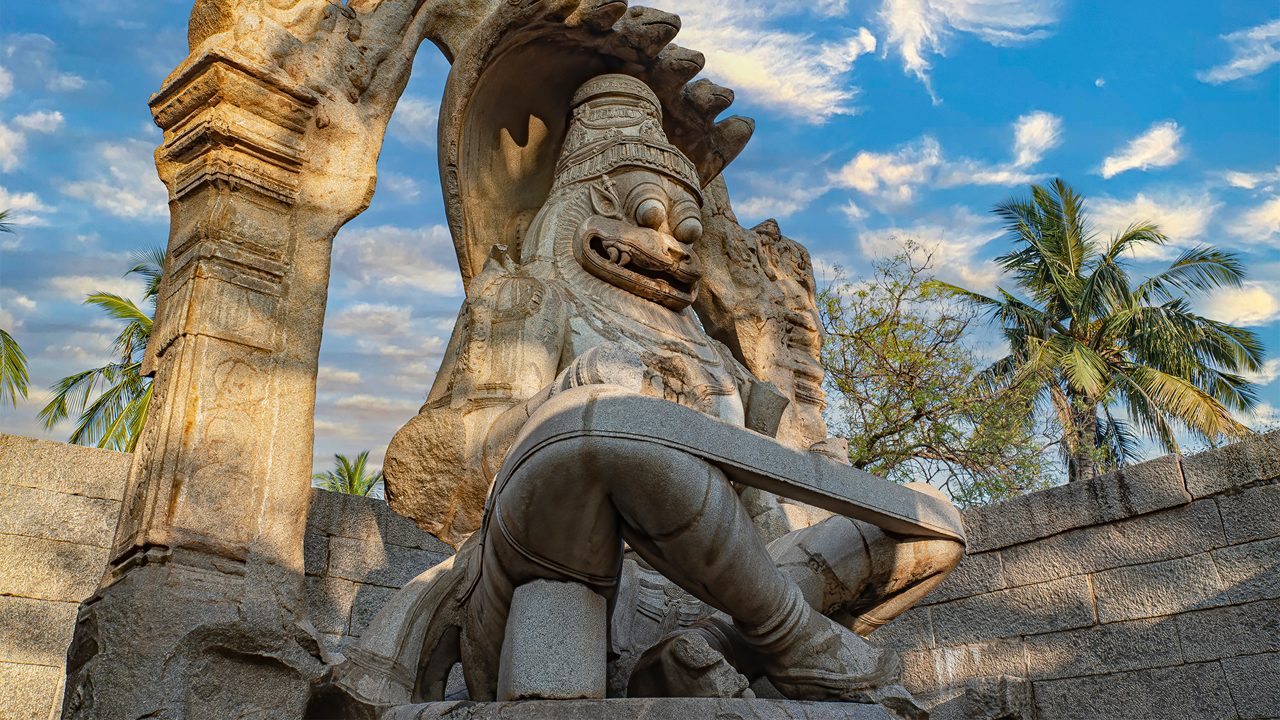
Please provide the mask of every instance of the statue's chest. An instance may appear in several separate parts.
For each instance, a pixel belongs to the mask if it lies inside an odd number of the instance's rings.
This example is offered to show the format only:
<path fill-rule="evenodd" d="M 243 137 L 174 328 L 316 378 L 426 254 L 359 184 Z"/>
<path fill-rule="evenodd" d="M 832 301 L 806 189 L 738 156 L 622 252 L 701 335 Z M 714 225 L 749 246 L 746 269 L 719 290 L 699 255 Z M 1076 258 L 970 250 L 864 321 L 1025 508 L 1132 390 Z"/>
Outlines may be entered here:
<path fill-rule="evenodd" d="M 640 357 L 649 371 L 646 392 L 737 425 L 743 425 L 745 415 L 736 380 L 710 339 L 693 323 L 681 323 L 682 327 L 637 321 L 633 316 L 619 313 L 596 312 L 591 314 L 575 313 L 570 319 L 570 351 L 574 357 L 602 344 L 617 345 Z"/>

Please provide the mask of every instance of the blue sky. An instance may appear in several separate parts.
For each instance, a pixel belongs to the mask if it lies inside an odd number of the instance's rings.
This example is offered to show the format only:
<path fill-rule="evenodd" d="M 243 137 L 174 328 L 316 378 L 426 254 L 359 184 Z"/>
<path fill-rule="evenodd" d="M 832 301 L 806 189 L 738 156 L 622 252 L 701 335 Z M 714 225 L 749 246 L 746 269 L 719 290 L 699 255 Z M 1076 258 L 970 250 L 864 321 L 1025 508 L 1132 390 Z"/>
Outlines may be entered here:
<path fill-rule="evenodd" d="M 1252 276 L 1246 288 L 1218 293 L 1200 306 L 1206 315 L 1252 327 L 1280 359 L 1280 4 L 1274 0 L 759 0 L 676 0 L 654 5 L 682 14 L 685 28 L 677 42 L 707 54 L 705 75 L 737 90 L 736 112 L 757 118 L 758 134 L 727 175 L 740 220 L 748 227 L 770 216 L 811 248 L 821 270 L 839 264 L 855 275 L 908 236 L 932 248 L 942 277 L 989 290 L 999 279 L 990 259 L 1006 249 L 989 208 L 1034 183 L 1062 175 L 1090 199 L 1096 228 L 1106 235 L 1137 219 L 1160 222 L 1176 249 L 1209 242 L 1243 253 Z M 19 233 L 0 238 L 0 326 L 16 335 L 31 358 L 34 389 L 30 402 L 0 411 L 0 432 L 65 439 L 67 427 L 46 432 L 33 420 L 50 384 L 72 371 L 107 361 L 114 327 L 80 300 L 98 288 L 139 296 L 140 284 L 123 276 L 131 252 L 163 244 L 167 235 L 166 197 L 150 158 L 161 136 L 151 122 L 145 101 L 185 54 L 187 0 L 50 0 L 0 5 L 0 206 L 18 211 Z M 317 417 L 316 465 L 325 466 L 331 453 L 372 449 L 377 462 L 393 432 L 415 413 L 430 385 L 462 295 L 440 198 L 434 141 L 437 107 L 448 66 L 430 46 L 424 47 L 384 148 L 374 206 L 339 234 L 322 358 Z M 1280 405 L 1279 358 L 1257 377 L 1265 402 L 1251 422 L 1274 425 Z M 1134 260 L 1148 270 L 1167 258 L 1146 256 Z"/>

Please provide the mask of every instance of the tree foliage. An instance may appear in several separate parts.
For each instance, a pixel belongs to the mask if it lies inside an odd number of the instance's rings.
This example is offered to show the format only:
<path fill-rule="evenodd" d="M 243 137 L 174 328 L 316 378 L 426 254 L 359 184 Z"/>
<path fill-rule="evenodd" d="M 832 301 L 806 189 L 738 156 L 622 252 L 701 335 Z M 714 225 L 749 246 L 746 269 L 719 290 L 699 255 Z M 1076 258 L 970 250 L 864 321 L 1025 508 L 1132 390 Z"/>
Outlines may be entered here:
<path fill-rule="evenodd" d="M 1032 414 L 1026 411 L 1031 399 L 1016 386 L 998 387 L 984 381 L 980 361 L 964 341 L 978 313 L 955 301 L 930 281 L 930 257 L 918 245 L 908 241 L 899 255 L 877 265 L 871 278 L 853 284 L 839 276 L 818 298 L 826 336 L 823 349 L 830 405 L 828 421 L 833 433 L 848 439 L 853 466 L 899 481 L 927 481 L 944 488 L 961 504 L 991 502 L 1045 486 L 1045 444 L 1037 435 Z"/>
<path fill-rule="evenodd" d="M 313 479 L 316 486 L 328 491 L 349 495 L 368 496 L 383 479 L 382 471 L 370 473 L 367 467 L 369 450 L 360 453 L 354 461 L 342 454 L 335 454 L 335 469 L 315 474 Z"/>
<path fill-rule="evenodd" d="M 74 444 L 87 445 L 127 452 L 134 450 L 146 421 L 152 394 L 152 379 L 141 374 L 142 359 L 152 331 L 155 304 L 163 274 L 165 251 L 159 248 L 135 256 L 135 264 L 125 275 L 140 275 L 145 281 L 145 298 L 150 312 L 138 308 L 132 300 L 111 293 L 99 292 L 89 295 L 84 303 L 98 308 L 124 325 L 114 341 L 112 361 L 100 367 L 88 369 L 63 378 L 52 386 L 53 398 L 38 414 L 47 429 L 70 417 L 76 417 L 76 424 L 69 441 Z"/>
<path fill-rule="evenodd" d="M 0 405 L 8 403 L 15 408 L 19 397 L 24 398 L 28 397 L 29 381 L 28 361 L 19 344 L 9 332 L 0 327 Z M 0 233 L 13 233 L 12 225 L 8 220 L 11 216 L 10 210 L 0 210 Z"/>
<path fill-rule="evenodd" d="M 1010 200 L 994 209 L 1005 225 L 1013 250 L 996 261 L 1013 279 L 1021 296 L 1000 288 L 994 298 L 951 285 L 945 289 L 996 320 L 1012 352 L 992 366 L 986 376 L 994 386 L 1034 386 L 1037 401 L 1052 408 L 1062 432 L 1061 447 L 1072 480 L 1084 479 L 1133 460 L 1140 433 L 1159 442 L 1167 452 L 1179 452 L 1179 430 L 1213 444 L 1250 433 L 1232 414 L 1252 409 L 1257 403 L 1256 388 L 1242 376 L 1263 366 L 1264 348 L 1255 333 L 1195 314 L 1189 299 L 1221 287 L 1240 287 L 1246 274 L 1238 256 L 1206 245 L 1186 250 L 1171 265 L 1143 281 L 1133 279 L 1125 255 L 1145 247 L 1164 245 L 1168 240 L 1155 224 L 1139 221 L 1106 242 L 1090 228 L 1084 199 L 1060 179 L 1047 186 L 1032 186 L 1030 197 Z"/>

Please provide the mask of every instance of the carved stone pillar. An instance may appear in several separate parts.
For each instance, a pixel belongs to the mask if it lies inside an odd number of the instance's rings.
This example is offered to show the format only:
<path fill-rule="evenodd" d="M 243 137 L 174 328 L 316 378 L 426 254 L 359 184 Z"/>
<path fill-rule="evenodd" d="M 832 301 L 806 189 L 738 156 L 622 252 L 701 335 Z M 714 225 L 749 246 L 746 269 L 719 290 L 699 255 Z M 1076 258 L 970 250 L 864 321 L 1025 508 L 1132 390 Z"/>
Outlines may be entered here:
<path fill-rule="evenodd" d="M 307 685 L 321 670 L 319 650 L 305 622 L 303 545 L 311 472 L 315 381 L 327 291 L 331 239 L 337 227 L 310 227 L 298 203 L 308 130 L 316 124 L 318 98 L 285 76 L 226 54 L 211 51 L 185 65 L 150 102 L 157 122 L 166 134 L 156 162 L 170 190 L 172 221 L 164 283 L 144 369 L 156 377 L 150 416 L 135 456 L 108 571 L 99 591 L 82 609 L 70 656 L 64 717 L 79 719 L 301 717 Z"/>

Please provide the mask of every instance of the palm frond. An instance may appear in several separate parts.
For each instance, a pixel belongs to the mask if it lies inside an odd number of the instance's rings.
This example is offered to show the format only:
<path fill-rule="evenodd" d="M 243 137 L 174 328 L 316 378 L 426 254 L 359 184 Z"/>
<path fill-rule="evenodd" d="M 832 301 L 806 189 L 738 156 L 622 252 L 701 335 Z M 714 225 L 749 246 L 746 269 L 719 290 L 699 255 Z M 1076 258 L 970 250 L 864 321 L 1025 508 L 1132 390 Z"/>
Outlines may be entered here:
<path fill-rule="evenodd" d="M 1181 294 L 1200 294 L 1222 287 L 1239 287 L 1247 276 L 1243 263 L 1237 254 L 1207 246 L 1200 246 L 1184 251 L 1167 269 L 1147 280 L 1138 287 L 1135 294 L 1144 300 L 1150 297 L 1163 300 L 1171 299 Z"/>
<path fill-rule="evenodd" d="M 5 330 L 0 329 L 0 404 L 8 403 L 15 408 L 19 397 L 24 399 L 28 397 L 29 382 L 28 361 L 17 341 Z"/>
<path fill-rule="evenodd" d="M 0 210 L 0 232 L 9 233 L 14 232 L 12 224 L 9 220 L 11 216 L 11 210 Z"/>

